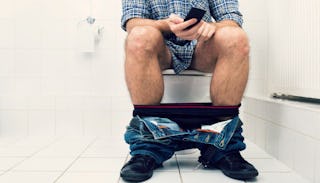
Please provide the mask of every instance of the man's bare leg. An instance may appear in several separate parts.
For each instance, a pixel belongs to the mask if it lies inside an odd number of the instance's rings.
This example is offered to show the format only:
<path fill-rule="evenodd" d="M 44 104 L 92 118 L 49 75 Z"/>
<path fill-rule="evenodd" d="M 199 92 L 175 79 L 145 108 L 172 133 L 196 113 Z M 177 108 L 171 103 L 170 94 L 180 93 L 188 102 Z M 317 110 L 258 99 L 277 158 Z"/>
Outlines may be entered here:
<path fill-rule="evenodd" d="M 169 50 L 166 46 L 161 32 L 154 28 L 150 26 L 137 26 L 130 31 L 128 35 L 126 40 L 125 51 L 126 55 L 125 66 L 125 76 L 127 85 L 131 98 L 133 104 L 138 105 L 154 105 L 159 104 L 162 98 L 164 91 L 164 83 L 162 74 L 162 70 L 170 68 L 171 64 L 171 55 Z"/>
<path fill-rule="evenodd" d="M 214 105 L 237 105 L 241 102 L 248 78 L 249 66 L 249 46 L 248 39 L 245 33 L 241 28 L 231 27 L 225 27 L 218 30 L 211 39 L 205 42 L 201 42 L 197 45 L 191 68 L 205 72 L 212 72 L 212 77 L 210 91 L 211 99 Z"/>

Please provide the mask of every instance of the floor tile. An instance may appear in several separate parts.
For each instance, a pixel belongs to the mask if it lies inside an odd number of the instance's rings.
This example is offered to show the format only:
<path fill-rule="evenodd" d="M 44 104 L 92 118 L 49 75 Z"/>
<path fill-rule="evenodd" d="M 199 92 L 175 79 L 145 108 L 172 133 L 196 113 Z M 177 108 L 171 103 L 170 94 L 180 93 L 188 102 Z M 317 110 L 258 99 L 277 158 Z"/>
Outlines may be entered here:
<path fill-rule="evenodd" d="M 248 183 L 254 182 L 263 183 L 277 183 L 275 182 L 284 183 L 311 183 L 304 179 L 300 176 L 296 174 L 291 172 L 285 173 L 277 173 L 279 172 L 271 173 L 267 173 L 261 172 L 258 177 L 254 180 L 250 181 L 245 181 Z"/>
<path fill-rule="evenodd" d="M 12 168 L 20 162 L 24 160 L 26 158 L 16 158 L 4 157 L 0 157 L 0 171 L 5 171 Z"/>
<path fill-rule="evenodd" d="M 74 163 L 68 171 L 73 172 L 119 172 L 125 161 L 125 158 L 80 158 Z"/>
<path fill-rule="evenodd" d="M 188 172 L 201 171 L 203 167 L 197 160 L 197 159 L 192 158 L 188 159 L 187 157 L 181 158 L 182 157 L 177 157 L 179 168 L 181 172 Z"/>
<path fill-rule="evenodd" d="M 44 147 L 49 145 L 53 143 L 57 140 L 56 138 L 48 137 L 28 137 L 26 138 L 20 139 L 16 141 L 13 145 L 15 146 L 19 146 L 38 147 Z"/>
<path fill-rule="evenodd" d="M 242 181 L 240 181 L 229 178 L 226 176 L 220 171 L 216 170 L 211 170 L 213 171 L 195 172 L 182 172 L 181 174 L 183 182 L 184 183 L 193 183 L 202 182 L 205 180 L 209 181 L 207 182 L 228 183 L 245 183 Z"/>
<path fill-rule="evenodd" d="M 71 164 L 74 159 L 72 158 L 30 158 L 23 162 L 12 170 L 13 171 L 63 171 L 67 169 Z"/>
<path fill-rule="evenodd" d="M 82 173 L 74 172 L 69 172 L 62 176 L 57 182 L 58 183 L 117 183 L 119 179 L 119 173 L 117 172 L 106 172 L 102 173 L 98 172 L 80 172 Z"/>
<path fill-rule="evenodd" d="M 146 183 L 166 183 L 164 182 L 171 183 L 182 183 L 180 176 L 178 172 L 154 172 L 153 177 L 149 179 L 146 181 L 143 182 Z M 120 179 L 119 183 L 127 183 L 121 179 Z"/>
<path fill-rule="evenodd" d="M 81 154 L 86 148 L 85 146 L 65 145 L 54 145 L 42 150 L 34 155 L 37 157 L 76 157 L 81 155 Z"/>
<path fill-rule="evenodd" d="M 20 147 L 13 146 L 15 147 L 0 148 L 0 157 L 28 157 L 39 151 L 39 148 L 35 147 L 28 147 L 18 146 Z"/>
<path fill-rule="evenodd" d="M 115 158 L 119 157 L 121 157 L 119 158 L 126 157 L 129 152 L 129 151 L 128 147 L 119 146 L 115 145 L 110 145 L 108 146 L 93 146 L 88 148 L 81 156 L 82 157 L 94 157 L 99 158 L 97 157 L 104 158 L 109 158 L 113 157 Z"/>
<path fill-rule="evenodd" d="M 154 171 L 170 171 L 168 172 L 173 171 L 177 172 L 179 171 L 178 166 L 177 160 L 175 156 L 174 157 L 164 162 L 162 167 L 160 167 Z"/>
<path fill-rule="evenodd" d="M 7 183 L 53 183 L 58 177 L 61 173 L 62 172 L 9 172 L 2 175 L 0 177 L 0 182 Z"/>
<path fill-rule="evenodd" d="M 88 183 L 100 183 L 104 182 L 109 183 L 125 183 L 119 176 L 120 170 L 124 163 L 130 159 L 128 155 L 128 145 L 121 141 L 109 138 L 99 137 L 100 138 L 89 137 L 87 138 L 55 138 L 51 139 L 25 138 L 17 138 L 12 141 L 10 139 L 0 140 L 0 182 L 9 183 L 27 182 L 38 183 Z M 204 180 L 210 180 L 210 182 L 228 183 L 241 182 L 227 177 L 218 169 L 205 169 L 201 166 L 199 167 L 198 159 L 200 152 L 196 149 L 176 153 L 171 159 L 163 163 L 163 167 L 156 169 L 152 178 L 146 181 L 152 183 L 164 182 L 173 183 L 197 183 Z M 248 140 L 246 150 L 241 154 L 259 170 L 259 174 L 258 178 L 247 182 L 271 183 L 280 182 L 309 183 L 282 163 L 275 159 L 260 148 Z"/>
<path fill-rule="evenodd" d="M 291 171 L 287 166 L 280 162 L 275 159 L 246 159 L 257 168 L 259 172 L 289 172 Z"/>

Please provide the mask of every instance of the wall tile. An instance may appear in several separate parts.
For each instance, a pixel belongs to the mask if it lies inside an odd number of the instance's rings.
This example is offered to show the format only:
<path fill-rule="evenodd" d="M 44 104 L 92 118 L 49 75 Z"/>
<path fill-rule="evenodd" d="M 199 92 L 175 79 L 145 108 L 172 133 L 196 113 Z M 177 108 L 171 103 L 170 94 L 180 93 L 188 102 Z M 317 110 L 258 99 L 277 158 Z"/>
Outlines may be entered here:
<path fill-rule="evenodd" d="M 65 110 L 74 111 L 81 111 L 85 108 L 84 104 L 84 100 L 83 97 L 79 96 L 60 96 L 56 97 L 56 102 L 55 107 L 56 105 L 56 110 L 60 110 L 67 111 Z"/>
<path fill-rule="evenodd" d="M 128 126 L 130 121 L 132 118 L 132 111 L 115 111 L 111 113 L 112 124 L 112 128 L 111 135 L 112 133 L 112 138 L 119 139 L 123 140 L 125 131 L 126 131 L 126 127 Z"/>
<path fill-rule="evenodd" d="M 259 118 L 253 118 L 256 119 L 252 122 L 257 124 L 254 125 L 256 125 L 255 132 L 255 143 L 260 147 L 264 149 L 266 148 L 266 133 L 267 133 L 266 131 L 268 123 L 268 122 L 265 121 Z"/>
<path fill-rule="evenodd" d="M 37 77 L 42 76 L 43 60 L 43 54 L 41 50 L 19 50 L 15 51 L 15 72 L 16 76 L 29 77 Z"/>
<path fill-rule="evenodd" d="M 109 97 L 91 96 L 88 96 L 84 97 L 84 110 L 89 111 L 111 111 L 111 98 Z"/>
<path fill-rule="evenodd" d="M 58 96 L 65 95 L 66 93 L 66 83 L 65 78 L 61 77 L 57 77 L 51 76 L 53 77 L 46 77 L 42 78 L 42 89 L 43 95 L 47 95 Z"/>
<path fill-rule="evenodd" d="M 316 156 L 315 167 L 314 169 L 315 181 L 313 182 L 318 183 L 320 182 L 320 141 L 315 142 L 317 143 L 316 148 L 317 146 Z"/>
<path fill-rule="evenodd" d="M 44 11 L 44 15 L 49 19 L 81 19 L 81 18 L 85 19 L 87 17 L 86 16 L 90 15 L 90 1 L 84 0 L 78 0 L 76 5 L 73 0 L 59 0 L 53 1 L 49 0 L 45 0 Z"/>
<path fill-rule="evenodd" d="M 3 19 L 5 20 L 0 19 L 0 48 L 3 48 L 10 49 L 14 48 L 14 42 L 15 38 L 14 35 L 15 25 L 13 20 L 11 19 Z"/>
<path fill-rule="evenodd" d="M 16 77 L 15 87 L 16 91 L 15 94 L 21 96 L 38 96 L 42 94 L 42 83 L 41 85 L 42 79 L 39 77 Z"/>
<path fill-rule="evenodd" d="M 267 12 L 266 5 L 267 7 L 267 2 L 263 0 L 257 0 L 253 2 L 254 1 L 246 0 L 239 0 L 239 2 L 240 10 L 243 15 L 245 20 L 250 21 L 257 21 L 266 20 L 267 18 Z"/>
<path fill-rule="evenodd" d="M 279 157 L 279 141 L 278 141 L 281 131 L 281 127 L 277 126 L 273 124 L 269 123 L 267 126 L 266 133 L 266 151 L 274 157 L 277 158 Z"/>
<path fill-rule="evenodd" d="M 83 136 L 84 134 L 83 114 L 83 112 L 82 111 L 72 110 L 57 110 L 56 113 L 56 135 L 59 136 Z"/>
<path fill-rule="evenodd" d="M 0 110 L 26 110 L 27 108 L 27 97 L 21 96 L 0 96 Z"/>
<path fill-rule="evenodd" d="M 252 50 L 254 49 L 261 50 L 265 52 L 267 52 L 268 44 L 268 25 L 267 21 L 249 21 L 245 23 L 243 27 L 246 32 L 247 32 Z"/>
<path fill-rule="evenodd" d="M 123 97 L 119 97 L 113 96 L 111 100 L 112 104 L 111 102 L 112 110 L 114 112 L 119 111 L 123 111 L 128 112 L 126 111 L 131 111 L 133 110 L 133 106 L 132 104 L 129 96 Z"/>
<path fill-rule="evenodd" d="M 71 65 L 70 63 L 73 58 L 73 54 L 72 51 L 64 50 L 47 50 L 43 51 L 43 76 L 48 77 L 60 78 L 62 82 L 69 74 Z"/>
<path fill-rule="evenodd" d="M 111 111 L 108 111 L 98 110 L 96 111 L 85 111 L 84 114 L 84 135 L 87 136 L 111 136 L 111 128 L 112 124 L 111 117 Z"/>
<path fill-rule="evenodd" d="M 294 153 L 294 170 L 295 170 L 304 177 L 311 181 L 312 183 L 314 180 L 314 172 L 316 153 L 315 155 L 316 149 L 316 145 L 317 145 L 316 141 L 306 136 L 298 134 L 296 137 L 295 143 L 296 147 Z"/>
<path fill-rule="evenodd" d="M 250 141 L 254 142 L 256 141 L 255 136 L 255 131 L 256 133 L 255 127 L 256 129 L 256 124 L 254 118 L 254 117 L 249 114 L 245 113 L 242 113 L 243 119 L 242 117 L 243 125 L 243 135 L 246 139 L 250 139 Z"/>
<path fill-rule="evenodd" d="M 15 92 L 15 78 L 13 77 L 0 77 L 0 96 L 9 96 L 14 94 Z M 1 103 L 0 105 L 1 107 Z"/>
<path fill-rule="evenodd" d="M 27 113 L 29 113 L 29 135 L 32 136 L 54 136 L 55 134 L 55 111 L 53 110 L 31 110 Z"/>
<path fill-rule="evenodd" d="M 69 71 L 71 76 L 74 77 L 91 77 L 92 75 L 92 64 L 95 58 L 95 54 L 87 53 L 72 52 L 72 59 L 67 63 L 71 65 L 68 66 L 70 70 Z"/>
<path fill-rule="evenodd" d="M 92 79 L 91 77 L 71 77 L 66 80 L 66 90 L 69 95 L 78 95 L 83 96 L 88 95 L 92 95 L 93 90 L 93 86 Z"/>
<path fill-rule="evenodd" d="M 3 110 L 1 111 L 0 112 L 0 135 L 3 137 L 14 137 L 19 136 L 19 137 L 28 135 L 28 115 L 26 111 L 7 110 Z"/>
<path fill-rule="evenodd" d="M 55 110 L 55 97 L 51 96 L 30 96 L 32 97 L 27 97 L 27 108 L 30 110 Z"/>
<path fill-rule="evenodd" d="M 24 19 L 29 21 L 32 23 L 33 22 L 38 22 L 36 21 L 30 21 L 31 20 L 34 18 L 42 18 L 41 14 L 42 16 L 44 12 L 43 6 L 44 8 L 44 1 L 42 0 L 28 0 L 26 1 L 14 1 L 14 5 L 15 17 L 19 19 Z"/>
<path fill-rule="evenodd" d="M 0 76 L 14 76 L 14 51 L 9 49 L 0 49 Z M 0 41 L 1 43 L 1 39 Z"/>
<path fill-rule="evenodd" d="M 19 49 L 39 49 L 43 48 L 43 25 L 41 21 L 31 21 L 29 19 L 25 20 L 17 20 L 15 23 L 15 47 Z"/>
<path fill-rule="evenodd" d="M 2 7 L 0 13 L 0 19 L 9 18 L 14 18 L 14 1 L 0 0 L 0 7 Z"/>
<path fill-rule="evenodd" d="M 289 129 L 285 128 L 281 128 L 281 133 L 279 134 L 278 145 L 279 145 L 278 158 L 281 162 L 285 163 L 287 166 L 292 167 L 293 167 L 294 163 L 294 153 L 297 147 L 296 141 L 297 133 Z"/>
<path fill-rule="evenodd" d="M 43 32 L 44 40 L 44 48 L 49 49 L 60 49 L 58 50 L 66 49 L 70 49 L 74 47 L 74 37 L 76 29 L 77 23 L 76 21 L 58 20 L 48 20 L 50 21 L 45 21 L 43 24 L 45 25 L 43 29 L 44 33 Z"/>
<path fill-rule="evenodd" d="M 267 78 L 266 71 L 268 59 L 267 51 L 265 50 L 252 49 L 250 53 L 250 67 L 249 78 L 252 79 L 257 79 L 266 80 Z"/>
<path fill-rule="evenodd" d="M 121 5 L 121 1 L 110 1 L 96 0 L 92 0 L 92 10 L 93 16 L 98 18 L 99 19 L 119 20 L 120 22 L 121 14 L 121 10 L 122 12 Z"/>

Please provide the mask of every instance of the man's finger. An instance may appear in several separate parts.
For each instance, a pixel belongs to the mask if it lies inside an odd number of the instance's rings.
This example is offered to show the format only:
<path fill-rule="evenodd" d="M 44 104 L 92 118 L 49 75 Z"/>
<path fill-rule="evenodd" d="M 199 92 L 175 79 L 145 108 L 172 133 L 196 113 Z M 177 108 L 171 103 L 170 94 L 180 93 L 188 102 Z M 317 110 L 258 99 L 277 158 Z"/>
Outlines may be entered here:
<path fill-rule="evenodd" d="M 169 21 L 173 23 L 178 24 L 183 22 L 183 19 L 177 15 L 175 14 L 170 14 L 169 19 Z"/>

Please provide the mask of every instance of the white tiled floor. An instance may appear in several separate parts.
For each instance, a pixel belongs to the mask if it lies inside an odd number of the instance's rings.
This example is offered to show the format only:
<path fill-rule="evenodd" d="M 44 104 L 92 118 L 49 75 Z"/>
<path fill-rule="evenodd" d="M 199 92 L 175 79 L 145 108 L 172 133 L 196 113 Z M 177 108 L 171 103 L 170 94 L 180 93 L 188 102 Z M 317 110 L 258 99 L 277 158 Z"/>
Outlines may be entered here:
<path fill-rule="evenodd" d="M 102 138 L 57 138 L 47 139 L 34 137 L 34 138 L 0 139 L 0 183 L 19 183 L 23 182 L 42 183 L 123 183 L 119 176 L 119 172 L 122 166 L 130 156 L 128 154 L 128 146 L 121 140 Z M 171 159 L 164 163 L 164 166 L 155 171 L 153 177 L 145 182 L 156 183 L 161 183 L 165 182 L 172 183 L 194 183 L 207 180 L 211 182 L 227 183 L 244 182 L 231 179 L 225 176 L 218 170 L 209 170 L 201 168 L 197 168 L 199 152 L 194 149 L 192 152 L 174 155 Z M 248 182 L 259 182 L 268 183 L 281 182 L 308 183 L 306 181 L 283 164 L 269 155 L 252 143 L 247 142 L 248 148 L 242 153 L 244 157 L 255 165 L 258 169 L 260 173 L 258 178 Z"/>

